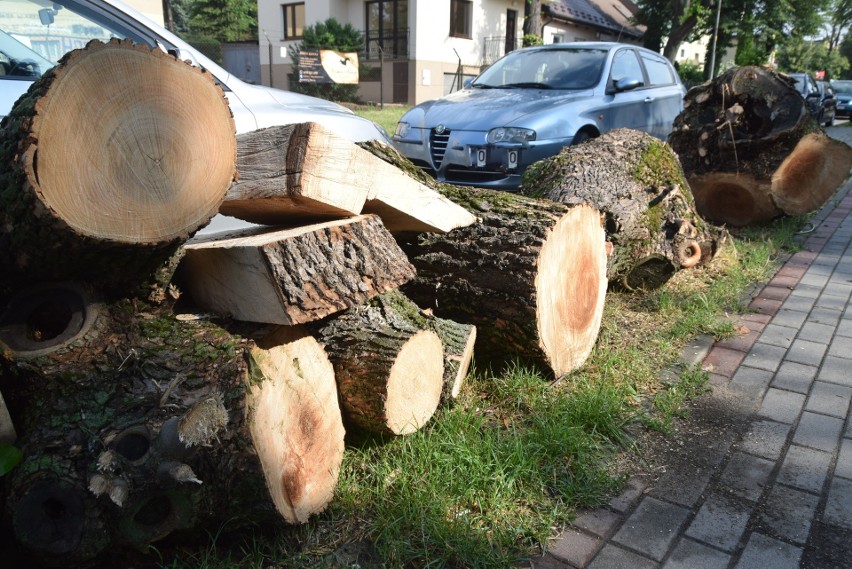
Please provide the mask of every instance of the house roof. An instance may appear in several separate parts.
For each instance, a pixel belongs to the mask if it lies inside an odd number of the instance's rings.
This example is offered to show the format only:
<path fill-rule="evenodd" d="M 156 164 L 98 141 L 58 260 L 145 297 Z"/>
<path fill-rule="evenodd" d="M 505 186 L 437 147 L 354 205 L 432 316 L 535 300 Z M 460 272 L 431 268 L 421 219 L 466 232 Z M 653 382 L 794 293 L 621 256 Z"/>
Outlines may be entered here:
<path fill-rule="evenodd" d="M 543 4 L 542 9 L 544 14 L 556 20 L 586 25 L 614 33 L 626 35 L 636 38 L 643 36 L 645 30 L 630 23 L 630 18 L 636 8 L 631 0 L 554 0 Z"/>

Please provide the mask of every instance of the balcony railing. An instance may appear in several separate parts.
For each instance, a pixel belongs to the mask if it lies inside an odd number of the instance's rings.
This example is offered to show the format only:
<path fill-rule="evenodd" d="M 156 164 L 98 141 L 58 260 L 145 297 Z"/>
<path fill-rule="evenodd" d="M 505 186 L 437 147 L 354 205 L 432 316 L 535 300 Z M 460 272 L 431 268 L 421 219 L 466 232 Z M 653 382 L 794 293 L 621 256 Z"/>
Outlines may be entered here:
<path fill-rule="evenodd" d="M 399 29 L 395 34 L 393 31 L 380 32 L 376 31 L 367 32 L 364 34 L 365 42 L 365 52 L 360 55 L 364 60 L 375 61 L 379 60 L 381 54 L 387 60 L 407 60 L 409 57 L 409 28 Z"/>
<path fill-rule="evenodd" d="M 484 66 L 490 65 L 509 52 L 522 47 L 522 39 L 508 38 L 504 36 L 502 37 L 488 37 L 484 38 L 484 44 L 482 64 Z"/>

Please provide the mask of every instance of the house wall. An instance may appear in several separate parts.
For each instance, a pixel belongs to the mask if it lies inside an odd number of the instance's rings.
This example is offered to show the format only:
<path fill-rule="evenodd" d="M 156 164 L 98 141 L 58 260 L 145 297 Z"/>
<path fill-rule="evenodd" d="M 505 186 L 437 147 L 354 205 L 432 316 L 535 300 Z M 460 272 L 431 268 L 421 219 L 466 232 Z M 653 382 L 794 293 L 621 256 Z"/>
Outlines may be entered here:
<path fill-rule="evenodd" d="M 155 22 L 161 26 L 164 26 L 164 19 L 162 1 L 160 0 L 124 0 L 128 5 Z"/>

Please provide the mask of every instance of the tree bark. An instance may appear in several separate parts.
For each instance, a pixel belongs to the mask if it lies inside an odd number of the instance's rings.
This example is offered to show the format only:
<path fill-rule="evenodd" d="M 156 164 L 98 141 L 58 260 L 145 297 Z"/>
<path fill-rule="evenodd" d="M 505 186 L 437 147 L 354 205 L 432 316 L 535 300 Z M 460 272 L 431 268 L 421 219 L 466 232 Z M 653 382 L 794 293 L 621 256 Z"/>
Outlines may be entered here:
<path fill-rule="evenodd" d="M 590 354 L 599 332 L 607 284 L 606 273 L 607 247 L 600 212 L 589 206 L 570 207 L 564 204 L 503 192 L 442 184 L 427 175 L 392 149 L 372 143 L 363 143 L 363 147 L 396 165 L 472 213 L 480 222 L 443 235 L 431 234 L 397 236 L 417 271 L 417 277 L 403 289 L 419 306 L 432 310 L 437 316 L 477 326 L 475 352 L 479 363 L 499 366 L 515 359 L 538 365 L 548 372 L 560 376 L 581 367 Z"/>
<path fill-rule="evenodd" d="M 70 52 L 17 102 L 0 131 L 0 199 L 4 202 L 0 215 L 0 287 L 8 291 L 31 282 L 68 279 L 93 281 L 122 295 L 143 282 L 176 251 L 180 244 L 214 216 L 235 174 L 236 145 L 234 123 L 224 95 L 209 74 L 158 50 L 114 39 L 107 44 L 91 41 L 85 49 Z"/>
<path fill-rule="evenodd" d="M 361 213 L 375 213 L 381 216 L 384 224 L 393 233 L 409 231 L 448 231 L 474 222 L 469 213 L 399 170 L 356 145 L 315 123 L 306 123 L 258 130 L 238 136 L 238 166 L 241 179 L 231 187 L 220 210 L 224 214 L 255 223 L 271 225 L 291 225 L 296 221 L 342 218 Z"/>
<path fill-rule="evenodd" d="M 604 227 L 613 250 L 608 260 L 607 279 L 630 290 L 656 288 L 663 285 L 675 272 L 710 260 L 720 246 L 725 233 L 704 222 L 698 214 L 677 157 L 667 144 L 647 134 L 635 130 L 617 129 L 583 144 L 567 148 L 557 155 L 534 164 L 524 175 L 524 191 L 570 205 L 591 204 L 605 215 Z"/>
<path fill-rule="evenodd" d="M 367 215 L 288 230 L 264 230 L 228 237 L 214 236 L 195 239 L 186 245 L 179 276 L 195 302 L 204 309 L 246 321 L 291 325 L 314 321 L 359 304 L 378 294 L 399 286 L 414 277 L 415 269 L 377 216 Z"/>
<path fill-rule="evenodd" d="M 698 212 L 711 221 L 737 226 L 764 222 L 783 214 L 794 215 L 817 209 L 833 194 L 852 166 L 852 152 L 844 143 L 828 138 L 809 114 L 801 95 L 793 88 L 791 79 L 767 69 L 749 66 L 730 70 L 714 80 L 693 88 L 686 94 L 684 111 L 676 118 L 669 142 L 679 157 L 694 195 Z"/>
<path fill-rule="evenodd" d="M 125 547 L 142 548 L 177 531 L 202 532 L 228 521 L 229 525 L 280 520 L 297 523 L 325 507 L 335 484 L 343 448 L 343 429 L 330 363 L 314 340 L 291 329 L 262 339 L 257 343 L 233 334 L 210 321 L 176 316 L 167 309 L 121 300 L 104 306 L 86 334 L 61 348 L 32 357 L 4 348 L 0 371 L 3 392 L 19 433 L 18 445 L 25 460 L 8 475 L 6 506 L 16 539 L 42 564 L 67 566 L 94 560 L 109 550 Z"/>
<path fill-rule="evenodd" d="M 424 326 L 415 325 L 422 317 L 415 313 L 420 311 L 401 295 L 390 295 L 378 299 L 373 303 L 358 306 L 312 328 L 317 339 L 325 348 L 334 367 L 345 417 L 355 426 L 372 432 L 393 435 L 409 434 L 423 427 L 433 415 L 439 403 L 444 379 L 444 347 L 438 334 Z"/>

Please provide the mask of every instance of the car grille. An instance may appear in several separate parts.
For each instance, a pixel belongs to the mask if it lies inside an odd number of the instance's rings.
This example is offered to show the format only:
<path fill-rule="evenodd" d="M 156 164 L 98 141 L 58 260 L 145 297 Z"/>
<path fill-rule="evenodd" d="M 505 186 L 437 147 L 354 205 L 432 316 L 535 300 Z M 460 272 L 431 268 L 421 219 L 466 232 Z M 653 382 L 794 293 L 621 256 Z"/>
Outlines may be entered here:
<path fill-rule="evenodd" d="M 439 168 L 444 158 L 448 145 L 450 134 L 450 130 L 445 130 L 440 134 L 434 129 L 432 129 L 430 135 L 430 149 L 432 159 L 436 168 Z"/>

